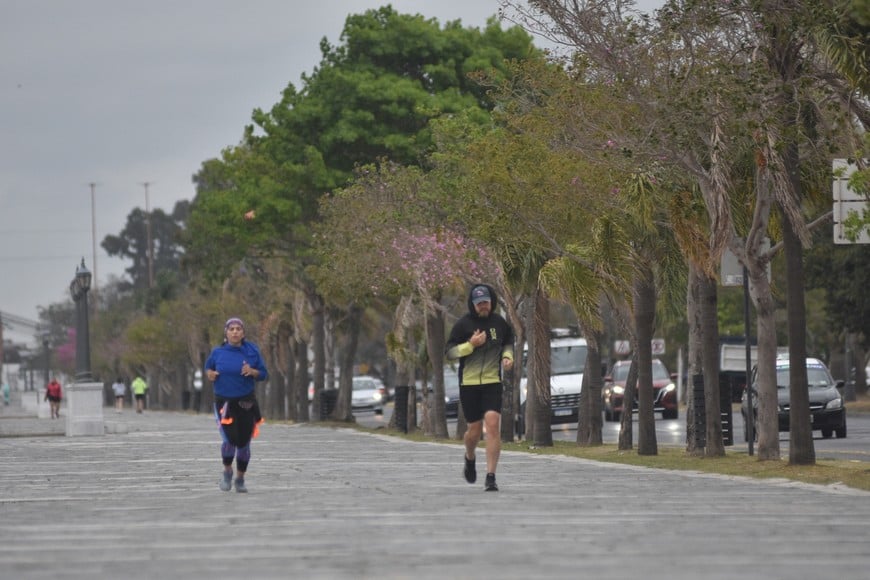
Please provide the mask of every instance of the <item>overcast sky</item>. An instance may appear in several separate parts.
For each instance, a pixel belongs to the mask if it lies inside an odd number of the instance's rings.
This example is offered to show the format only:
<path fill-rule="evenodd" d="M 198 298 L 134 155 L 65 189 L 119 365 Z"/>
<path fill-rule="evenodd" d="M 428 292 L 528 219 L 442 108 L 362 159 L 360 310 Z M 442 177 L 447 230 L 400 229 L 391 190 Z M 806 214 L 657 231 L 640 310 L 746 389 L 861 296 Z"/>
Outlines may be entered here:
<path fill-rule="evenodd" d="M 104 236 L 121 232 L 132 209 L 145 207 L 145 182 L 149 182 L 150 207 L 170 212 L 177 201 L 195 196 L 191 178 L 205 160 L 219 156 L 222 149 L 237 144 L 254 108 L 270 109 L 289 82 L 300 88 L 300 74 L 310 73 L 320 60 L 319 41 L 324 38 L 337 45 L 346 16 L 389 3 L 370 0 L 147 0 L 0 0 L 0 311 L 37 321 L 38 308 L 67 299 L 69 284 L 82 257 L 101 285 L 112 275 L 121 276 L 127 263 L 107 256 L 99 245 Z M 401 13 L 420 14 L 443 23 L 460 19 L 465 26 L 481 27 L 498 12 L 499 0 L 394 0 L 390 3 Z M 96 184 L 92 220 L 91 182 Z M 93 254 L 94 225 L 96 232 L 96 261 Z M 15 337 L 19 329 L 10 329 L 6 337 Z"/>

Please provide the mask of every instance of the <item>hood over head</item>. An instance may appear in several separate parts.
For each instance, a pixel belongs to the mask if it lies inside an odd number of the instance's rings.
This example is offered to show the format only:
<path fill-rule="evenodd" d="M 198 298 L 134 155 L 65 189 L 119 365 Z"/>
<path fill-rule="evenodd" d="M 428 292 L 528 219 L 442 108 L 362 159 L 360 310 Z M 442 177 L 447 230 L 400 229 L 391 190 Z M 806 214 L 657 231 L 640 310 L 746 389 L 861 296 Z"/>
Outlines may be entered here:
<path fill-rule="evenodd" d="M 476 316 L 477 314 L 474 304 L 475 304 L 475 299 L 479 302 L 483 299 L 488 299 L 491 304 L 491 312 L 496 312 L 498 305 L 497 295 L 493 287 L 487 284 L 474 284 L 469 292 L 467 302 L 468 309 L 471 314 Z"/>

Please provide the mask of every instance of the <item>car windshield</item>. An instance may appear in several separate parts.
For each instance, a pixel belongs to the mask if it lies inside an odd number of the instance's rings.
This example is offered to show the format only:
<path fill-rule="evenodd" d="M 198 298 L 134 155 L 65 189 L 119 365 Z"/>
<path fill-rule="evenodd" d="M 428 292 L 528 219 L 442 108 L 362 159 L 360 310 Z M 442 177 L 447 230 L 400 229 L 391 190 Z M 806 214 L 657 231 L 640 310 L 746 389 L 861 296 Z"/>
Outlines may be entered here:
<path fill-rule="evenodd" d="M 654 381 L 661 380 L 669 380 L 670 376 L 664 364 L 657 360 L 654 360 L 652 366 L 652 377 Z"/>
<path fill-rule="evenodd" d="M 823 367 L 808 365 L 807 370 L 808 387 L 825 388 L 832 386 L 834 383 L 827 370 Z M 789 367 L 781 367 L 777 369 L 777 387 L 780 389 L 788 389 L 790 382 Z"/>
<path fill-rule="evenodd" d="M 365 378 L 358 379 L 354 377 L 352 388 L 354 391 L 367 390 L 373 390 L 377 388 L 377 386 L 374 380 Z"/>
<path fill-rule="evenodd" d="M 551 349 L 551 375 L 579 374 L 584 372 L 587 354 L 587 347 L 583 345 L 569 346 L 556 347 Z"/>
<path fill-rule="evenodd" d="M 622 364 L 614 367 L 612 373 L 612 378 L 614 381 L 618 381 L 622 382 L 627 380 L 628 373 L 630 368 L 630 364 Z"/>
<path fill-rule="evenodd" d="M 669 380 L 670 377 L 663 363 L 658 360 L 652 360 L 652 378 L 654 381 Z M 630 364 L 620 364 L 615 366 L 612 371 L 612 380 L 617 381 L 626 381 L 630 367 Z"/>

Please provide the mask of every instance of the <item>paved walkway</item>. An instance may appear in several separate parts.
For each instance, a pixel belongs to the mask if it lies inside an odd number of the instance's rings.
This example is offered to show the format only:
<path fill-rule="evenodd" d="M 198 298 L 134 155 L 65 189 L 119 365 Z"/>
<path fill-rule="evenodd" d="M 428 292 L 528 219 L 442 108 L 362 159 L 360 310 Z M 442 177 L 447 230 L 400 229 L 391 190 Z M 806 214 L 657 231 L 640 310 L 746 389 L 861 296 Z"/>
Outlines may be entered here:
<path fill-rule="evenodd" d="M 456 444 L 416 443 L 386 436 L 306 425 L 265 425 L 254 444 L 246 494 L 219 491 L 218 436 L 210 416 L 162 412 L 116 414 L 106 408 L 107 435 L 99 437 L 38 436 L 38 429 L 0 440 L 0 579 L 146 578 L 150 580 L 217 578 L 433 578 L 748 579 L 864 579 L 870 569 L 870 493 L 847 489 L 635 468 L 555 456 L 503 453 L 498 475 L 501 492 L 485 494 L 481 480 L 470 486 L 460 477 L 462 449 Z M 18 420 L 51 424 L 51 419 L 23 418 Z M 13 419 L 0 415 L 0 425 Z"/>

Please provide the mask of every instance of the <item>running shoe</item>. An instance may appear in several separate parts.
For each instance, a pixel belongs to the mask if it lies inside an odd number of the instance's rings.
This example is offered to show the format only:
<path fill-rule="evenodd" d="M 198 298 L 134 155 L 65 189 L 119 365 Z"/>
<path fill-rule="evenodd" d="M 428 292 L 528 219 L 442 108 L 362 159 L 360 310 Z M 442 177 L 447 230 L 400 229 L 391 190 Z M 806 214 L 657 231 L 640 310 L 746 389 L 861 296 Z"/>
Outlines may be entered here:
<path fill-rule="evenodd" d="M 224 471 L 219 486 L 222 491 L 229 491 L 232 486 L 232 472 Z"/>
<path fill-rule="evenodd" d="M 465 458 L 464 477 L 469 484 L 472 484 L 476 482 L 476 466 L 475 468 L 476 458 L 469 460 L 466 456 Z"/>
<path fill-rule="evenodd" d="M 485 481 L 485 491 L 498 491 L 498 486 L 497 486 L 494 473 L 487 473 Z"/>
<path fill-rule="evenodd" d="M 247 487 L 246 489 L 244 478 L 236 478 L 235 481 L 235 486 L 236 492 L 241 493 L 247 493 Z"/>

